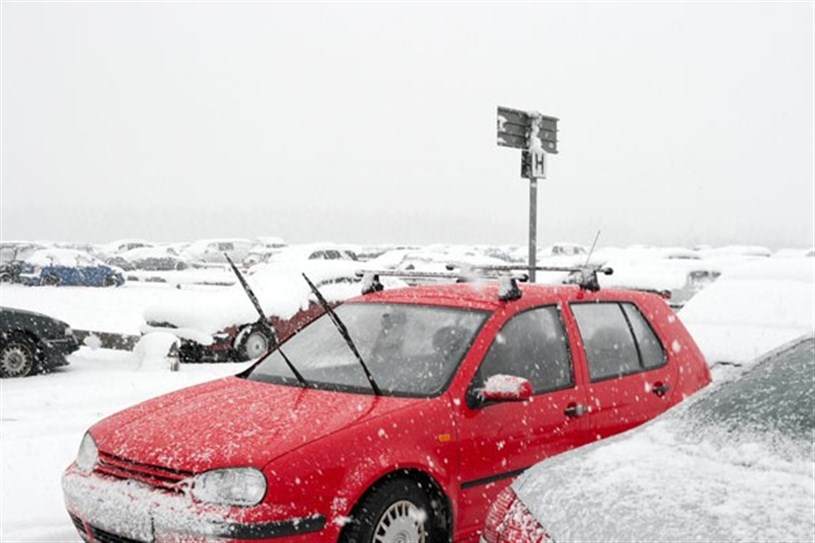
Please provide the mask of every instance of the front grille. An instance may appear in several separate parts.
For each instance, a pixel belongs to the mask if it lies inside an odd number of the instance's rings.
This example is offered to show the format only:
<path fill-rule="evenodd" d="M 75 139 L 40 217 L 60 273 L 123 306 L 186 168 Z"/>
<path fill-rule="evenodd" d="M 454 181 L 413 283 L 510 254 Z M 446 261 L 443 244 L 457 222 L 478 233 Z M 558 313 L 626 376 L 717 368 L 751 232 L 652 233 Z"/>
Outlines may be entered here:
<path fill-rule="evenodd" d="M 92 526 L 90 526 L 90 531 L 95 541 L 99 543 L 148 543 L 140 540 L 132 539 L 117 535 Z"/>
<path fill-rule="evenodd" d="M 100 451 L 95 472 L 123 480 L 135 480 L 162 490 L 178 493 L 183 492 L 185 486 L 184 481 L 195 476 L 192 472 L 161 467 L 137 462 Z"/>

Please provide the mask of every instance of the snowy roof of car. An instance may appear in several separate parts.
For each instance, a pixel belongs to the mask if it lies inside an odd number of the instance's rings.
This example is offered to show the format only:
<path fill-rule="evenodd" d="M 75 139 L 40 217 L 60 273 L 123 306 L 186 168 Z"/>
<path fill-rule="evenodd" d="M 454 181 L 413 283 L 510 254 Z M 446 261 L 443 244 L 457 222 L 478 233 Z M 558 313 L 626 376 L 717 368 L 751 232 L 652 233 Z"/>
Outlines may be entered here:
<path fill-rule="evenodd" d="M 100 265 L 103 263 L 91 255 L 85 252 L 69 249 L 62 249 L 53 248 L 39 250 L 30 255 L 25 261 L 33 265 L 46 266 L 56 265 L 68 267 L 73 267 L 78 265 L 81 260 L 85 263 L 94 263 L 91 265 Z"/>

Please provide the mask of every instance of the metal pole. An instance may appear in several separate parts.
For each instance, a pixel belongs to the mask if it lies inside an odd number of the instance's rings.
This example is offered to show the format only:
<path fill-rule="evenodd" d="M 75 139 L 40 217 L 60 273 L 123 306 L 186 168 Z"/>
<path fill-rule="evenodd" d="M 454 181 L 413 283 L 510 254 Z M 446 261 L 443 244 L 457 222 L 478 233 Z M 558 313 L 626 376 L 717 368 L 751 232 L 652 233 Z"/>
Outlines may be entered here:
<path fill-rule="evenodd" d="M 530 178 L 529 229 L 529 249 L 528 257 L 530 269 L 529 280 L 533 284 L 536 280 L 536 247 L 537 225 L 537 178 Z"/>

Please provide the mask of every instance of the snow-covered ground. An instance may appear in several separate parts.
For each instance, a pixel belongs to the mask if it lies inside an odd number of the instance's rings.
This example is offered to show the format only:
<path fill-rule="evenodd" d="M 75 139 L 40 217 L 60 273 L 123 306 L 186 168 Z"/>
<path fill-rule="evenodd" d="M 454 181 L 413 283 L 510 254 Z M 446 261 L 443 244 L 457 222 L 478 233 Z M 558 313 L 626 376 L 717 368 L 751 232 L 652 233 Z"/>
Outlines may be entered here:
<path fill-rule="evenodd" d="M 135 403 L 177 389 L 240 371 L 246 364 L 183 365 L 177 374 L 143 361 L 136 353 L 83 347 L 69 358 L 70 365 L 50 374 L 0 382 L 0 541 L 80 541 L 63 507 L 60 474 L 73 459 L 84 431 L 94 422 Z M 692 300 L 679 314 L 711 362 L 720 360 L 743 361 L 775 347 L 802 333 L 812 333 L 815 308 L 815 275 L 812 258 L 784 258 L 735 268 Z M 185 285 L 180 289 L 157 283 L 129 283 L 120 288 L 26 287 L 0 284 L 0 304 L 38 311 L 64 320 L 77 329 L 139 334 L 145 309 L 158 303 L 188 305 L 216 287 Z"/>

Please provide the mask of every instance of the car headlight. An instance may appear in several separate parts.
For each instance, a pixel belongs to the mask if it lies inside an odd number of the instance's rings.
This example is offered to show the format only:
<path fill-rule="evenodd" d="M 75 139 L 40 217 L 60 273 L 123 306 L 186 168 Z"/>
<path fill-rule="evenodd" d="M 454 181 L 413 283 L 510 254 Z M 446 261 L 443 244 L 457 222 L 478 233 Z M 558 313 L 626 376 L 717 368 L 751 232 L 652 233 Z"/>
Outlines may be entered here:
<path fill-rule="evenodd" d="M 229 468 L 209 471 L 201 474 L 194 478 L 191 492 L 193 497 L 202 502 L 226 505 L 251 506 L 258 504 L 265 496 L 267 485 L 265 477 L 260 471 L 254 468 Z"/>
<path fill-rule="evenodd" d="M 96 464 L 98 457 L 98 448 L 90 433 L 86 433 L 82 440 L 77 454 L 76 463 L 77 468 L 82 472 L 88 474 L 92 472 Z"/>

